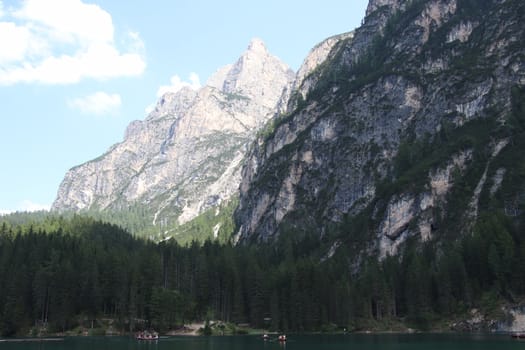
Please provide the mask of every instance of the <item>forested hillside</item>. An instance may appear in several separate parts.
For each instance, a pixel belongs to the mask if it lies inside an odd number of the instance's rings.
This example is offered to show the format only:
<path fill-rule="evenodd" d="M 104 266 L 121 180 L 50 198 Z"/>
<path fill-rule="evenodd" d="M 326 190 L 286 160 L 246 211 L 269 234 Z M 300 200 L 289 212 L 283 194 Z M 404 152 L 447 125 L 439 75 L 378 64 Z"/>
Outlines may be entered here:
<path fill-rule="evenodd" d="M 319 253 L 329 243 L 320 239 L 283 235 L 275 245 L 235 246 L 208 241 L 203 245 L 193 244 L 183 247 L 172 241 L 158 244 L 135 238 L 118 227 L 78 216 L 71 219 L 48 218 L 45 224 L 21 228 L 4 222 L 0 225 L 0 327 L 2 336 L 38 334 L 44 330 L 50 333 L 95 326 L 103 319 L 112 319 L 114 330 L 124 332 L 151 327 L 164 332 L 195 320 L 216 319 L 237 324 L 248 323 L 253 327 L 285 331 L 391 329 L 444 327 L 448 329 L 452 320 L 465 318 L 471 308 L 478 308 L 492 328 L 504 326 L 505 314 L 500 307 L 502 303 L 517 302 L 525 292 L 525 244 L 521 219 L 519 223 L 502 214 L 486 216 L 475 229 L 473 235 L 447 245 L 430 242 L 421 247 L 415 240 L 400 257 L 389 257 L 380 262 L 373 257 L 362 263 L 362 270 L 356 270 L 348 264 L 348 257 L 339 250 L 332 256 L 324 256 Z M 488 322 L 495 319 L 503 323 Z"/>

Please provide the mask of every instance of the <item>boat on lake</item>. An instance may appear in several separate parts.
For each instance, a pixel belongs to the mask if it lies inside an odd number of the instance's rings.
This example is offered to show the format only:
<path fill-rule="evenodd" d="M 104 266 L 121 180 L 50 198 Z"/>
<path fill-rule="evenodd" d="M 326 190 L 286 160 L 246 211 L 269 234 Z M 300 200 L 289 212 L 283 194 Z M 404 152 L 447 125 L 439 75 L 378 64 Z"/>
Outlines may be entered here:
<path fill-rule="evenodd" d="M 159 336 L 157 332 L 153 331 L 141 331 L 136 334 L 135 337 L 138 340 L 158 340 L 159 338 Z"/>
<path fill-rule="evenodd" d="M 511 337 L 517 339 L 525 339 L 525 333 L 523 332 L 513 332 L 512 334 L 511 332 Z"/>

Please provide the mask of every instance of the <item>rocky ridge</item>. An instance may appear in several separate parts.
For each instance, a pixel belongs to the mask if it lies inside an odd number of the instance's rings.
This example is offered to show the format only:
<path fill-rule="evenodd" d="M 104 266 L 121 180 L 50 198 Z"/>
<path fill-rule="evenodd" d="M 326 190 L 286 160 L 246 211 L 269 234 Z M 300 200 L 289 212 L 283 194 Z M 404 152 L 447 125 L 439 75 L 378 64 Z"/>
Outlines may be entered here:
<path fill-rule="evenodd" d="M 66 175 L 60 186 L 52 208 L 59 211 L 70 210 L 77 211 L 124 210 L 133 204 L 149 208 L 150 221 L 155 225 L 166 226 L 170 224 L 187 222 L 205 210 L 214 207 L 236 195 L 240 177 L 241 164 L 249 144 L 264 124 L 273 116 L 282 93 L 291 85 L 294 75 L 287 65 L 270 54 L 261 40 L 253 39 L 246 51 L 235 64 L 221 68 L 208 80 L 205 86 L 196 91 L 186 88 L 174 93 L 166 93 L 145 120 L 132 122 L 128 127 L 123 141 L 115 145 L 102 156 L 71 169 Z"/>

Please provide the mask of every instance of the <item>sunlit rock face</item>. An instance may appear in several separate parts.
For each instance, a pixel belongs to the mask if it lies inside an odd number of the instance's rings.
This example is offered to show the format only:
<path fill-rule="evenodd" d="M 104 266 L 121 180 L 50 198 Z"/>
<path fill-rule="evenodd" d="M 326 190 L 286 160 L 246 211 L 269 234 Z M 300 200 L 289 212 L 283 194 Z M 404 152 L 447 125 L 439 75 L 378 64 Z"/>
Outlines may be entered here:
<path fill-rule="evenodd" d="M 184 223 L 206 210 L 230 199 L 238 190 L 242 162 L 249 146 L 256 134 L 274 115 L 284 91 L 291 86 L 294 74 L 287 65 L 276 57 L 270 54 L 261 40 L 253 38 L 247 49 L 235 63 L 219 69 L 202 88 L 195 90 L 186 87 L 174 93 L 167 93 L 161 97 L 155 108 L 144 120 L 132 122 L 127 128 L 124 139 L 98 158 L 73 168 L 65 176 L 53 205 L 53 210 L 121 210 L 131 205 L 145 205 L 152 214 L 151 221 L 155 224 L 168 221 Z"/>

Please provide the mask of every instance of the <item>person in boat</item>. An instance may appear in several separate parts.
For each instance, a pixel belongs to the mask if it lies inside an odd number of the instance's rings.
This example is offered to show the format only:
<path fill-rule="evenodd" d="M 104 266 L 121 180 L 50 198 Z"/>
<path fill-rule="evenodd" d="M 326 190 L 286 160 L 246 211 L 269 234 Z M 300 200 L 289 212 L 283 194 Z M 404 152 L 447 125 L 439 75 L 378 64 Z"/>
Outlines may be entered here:
<path fill-rule="evenodd" d="M 141 331 L 136 334 L 136 339 L 141 340 L 155 340 L 159 337 L 157 332 L 153 331 L 152 332 L 148 331 Z"/>

